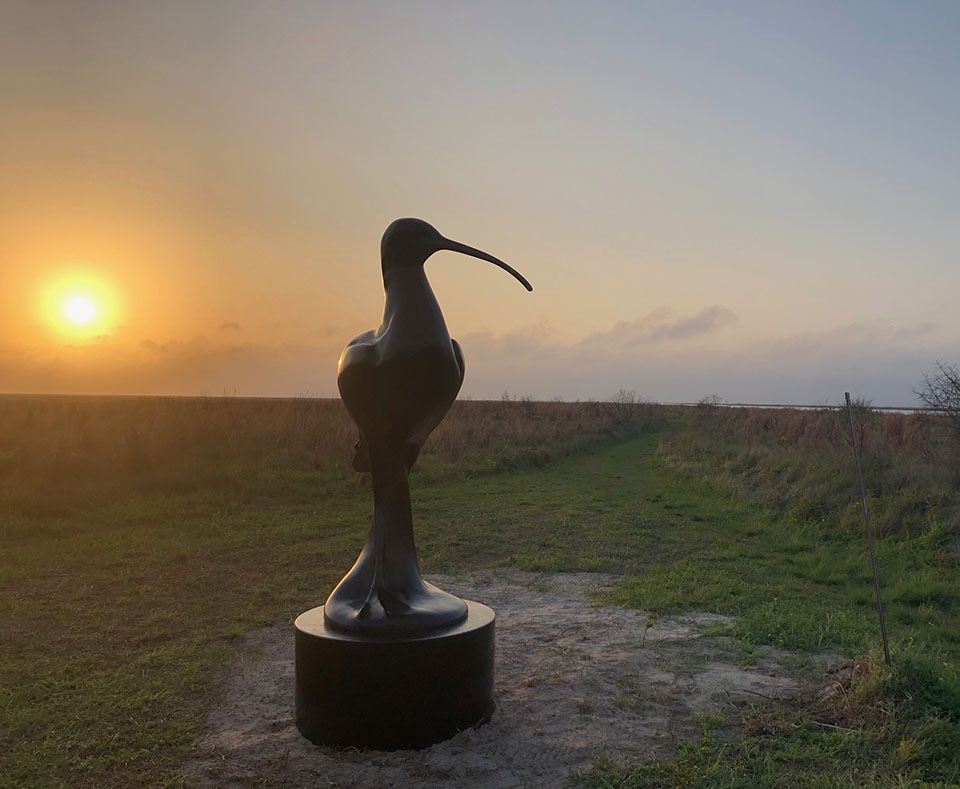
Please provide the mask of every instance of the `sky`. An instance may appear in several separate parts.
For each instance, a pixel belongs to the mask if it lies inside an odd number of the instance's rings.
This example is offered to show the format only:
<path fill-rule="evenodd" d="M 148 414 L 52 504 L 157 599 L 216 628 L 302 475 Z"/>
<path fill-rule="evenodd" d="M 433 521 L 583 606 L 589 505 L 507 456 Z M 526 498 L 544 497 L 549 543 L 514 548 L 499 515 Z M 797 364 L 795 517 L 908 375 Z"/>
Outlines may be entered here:
<path fill-rule="evenodd" d="M 447 236 L 498 256 L 523 273 L 535 287 L 529 294 L 501 270 L 472 258 L 441 251 L 425 264 L 428 277 L 468 364 L 463 396 L 604 399 L 624 388 L 658 401 L 691 401 L 712 393 L 734 402 L 837 403 L 846 390 L 882 405 L 916 405 L 913 391 L 938 360 L 960 362 L 960 46 L 960 4 L 953 2 L 496 2 L 179 2 L 0 0 L 0 392 L 336 397 L 336 360 L 348 339 L 379 324 L 384 309 L 378 246 L 386 225 L 403 215 L 424 218 Z"/>

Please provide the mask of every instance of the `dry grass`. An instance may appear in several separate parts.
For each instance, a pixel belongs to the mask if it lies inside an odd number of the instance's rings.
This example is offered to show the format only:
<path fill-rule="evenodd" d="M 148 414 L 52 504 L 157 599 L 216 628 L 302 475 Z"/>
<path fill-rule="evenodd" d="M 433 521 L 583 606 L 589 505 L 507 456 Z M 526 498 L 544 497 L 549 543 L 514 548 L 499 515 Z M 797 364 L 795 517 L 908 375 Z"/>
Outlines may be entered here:
<path fill-rule="evenodd" d="M 311 399 L 171 398 L 165 397 L 0 397 L 0 486 L 49 489 L 96 487 L 149 487 L 152 480 L 164 492 L 184 485 L 215 484 L 217 478 L 245 469 L 272 466 L 353 476 L 349 466 L 357 431 L 339 400 Z M 427 474 L 470 473 L 541 464 L 602 437 L 624 433 L 652 407 L 640 404 L 536 402 L 529 400 L 505 400 L 493 402 L 458 401 L 426 444 L 417 468 Z"/>
<path fill-rule="evenodd" d="M 317 400 L 253 400 L 233 398 L 7 397 L 0 399 L 0 460 L 5 470 L 50 477 L 90 476 L 108 471 L 123 476 L 193 457 L 234 461 L 313 463 L 315 468 L 346 453 L 352 434 L 348 418 L 340 402 Z"/>
<path fill-rule="evenodd" d="M 755 408 L 743 409 L 709 409 L 714 424 L 728 436 L 743 444 L 758 444 L 772 439 L 798 449 L 850 453 L 851 440 L 848 413 L 841 409 L 814 410 Z M 888 413 L 876 412 L 862 405 L 854 407 L 855 428 L 864 454 L 882 452 L 909 456 L 914 459 L 929 459 L 946 447 L 949 438 L 942 419 L 922 413 Z"/>
<path fill-rule="evenodd" d="M 28 398 L 0 397 L 0 538 L 10 558 L 0 564 L 0 784 L 85 786 L 172 785 L 204 717 L 211 671 L 227 657 L 234 636 L 312 606 L 352 562 L 369 514 L 369 492 L 359 488 L 349 466 L 355 432 L 338 401 L 129 398 Z M 662 612 L 700 609 L 738 616 L 732 636 L 745 645 L 771 644 L 808 653 L 825 647 L 859 655 L 877 643 L 872 584 L 866 562 L 852 456 L 837 414 L 731 411 L 710 407 L 680 411 L 638 404 L 625 397 L 614 403 L 459 402 L 428 443 L 418 466 L 418 543 L 432 567 L 455 573 L 476 566 L 510 565 L 528 569 L 624 572 L 621 603 Z M 594 771 L 595 785 L 803 786 L 956 784 L 960 777 L 960 682 L 952 668 L 960 652 L 958 567 L 945 549 L 957 520 L 957 467 L 938 463 L 938 423 L 859 412 L 867 450 L 867 478 L 881 535 L 878 550 L 895 665 L 890 672 L 871 663 L 831 698 L 778 710 L 752 710 L 746 737 L 729 740 L 714 732 L 681 751 L 675 763 Z M 597 448 L 548 469 L 431 484 L 428 475 L 462 475 L 538 464 L 591 445 Z M 802 517 L 781 516 L 729 494 L 736 488 Z M 634 433 L 639 440 L 605 441 L 607 437 Z"/>
<path fill-rule="evenodd" d="M 749 409 L 709 408 L 697 409 L 687 431 L 666 435 L 660 449 L 666 461 L 692 474 L 713 476 L 736 492 L 760 499 L 802 518 L 840 526 L 858 533 L 862 526 L 849 420 L 846 410 Z M 861 405 L 854 410 L 855 430 L 863 461 L 864 479 L 879 532 L 903 537 L 916 536 L 934 527 L 945 533 L 960 531 L 960 479 L 954 446 L 945 419 L 927 414 L 878 413 Z"/>

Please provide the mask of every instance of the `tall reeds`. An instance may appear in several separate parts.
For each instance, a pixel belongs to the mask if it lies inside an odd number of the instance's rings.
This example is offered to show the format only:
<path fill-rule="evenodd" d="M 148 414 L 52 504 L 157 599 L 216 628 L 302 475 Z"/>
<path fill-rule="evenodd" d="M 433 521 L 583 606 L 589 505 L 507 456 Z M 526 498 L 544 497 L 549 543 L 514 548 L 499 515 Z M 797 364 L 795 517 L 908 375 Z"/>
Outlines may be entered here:
<path fill-rule="evenodd" d="M 854 531 L 862 528 L 858 513 L 856 472 L 852 459 L 850 428 L 845 411 L 838 409 L 813 410 L 744 408 L 694 409 L 687 430 L 665 436 L 661 446 L 663 458 L 688 473 L 712 477 L 738 492 L 763 500 L 780 510 Z M 956 461 L 956 452 L 945 420 L 929 414 L 877 413 L 862 403 L 854 407 L 855 428 L 862 453 L 865 480 L 879 532 L 907 537 L 923 533 L 934 527 L 946 533 L 960 533 L 960 470 Z"/>
<path fill-rule="evenodd" d="M 340 400 L 292 399 L 0 396 L 0 487 L 33 486 L 77 488 L 87 486 L 122 488 L 151 479 L 162 480 L 164 488 L 203 483 L 243 469 L 277 466 L 312 471 L 329 471 L 353 476 L 349 466 L 357 432 Z M 537 464 L 569 452 L 590 441 L 630 430 L 646 413 L 638 402 L 627 415 L 623 403 L 570 403 L 507 399 L 499 401 L 458 401 L 424 446 L 417 468 L 428 474 L 468 473 Z"/>

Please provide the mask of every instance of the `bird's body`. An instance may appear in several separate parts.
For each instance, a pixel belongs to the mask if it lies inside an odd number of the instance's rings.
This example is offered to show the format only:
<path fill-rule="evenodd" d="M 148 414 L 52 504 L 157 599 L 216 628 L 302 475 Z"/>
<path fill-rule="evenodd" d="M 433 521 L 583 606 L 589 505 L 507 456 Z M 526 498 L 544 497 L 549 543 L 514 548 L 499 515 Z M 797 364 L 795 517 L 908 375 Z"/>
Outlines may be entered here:
<path fill-rule="evenodd" d="M 443 316 L 422 267 L 392 270 L 385 278 L 386 301 L 383 320 L 378 330 L 365 332 L 350 341 L 341 356 L 338 371 L 338 385 L 343 400 L 362 435 L 354 465 L 357 470 L 369 471 L 368 445 L 372 442 L 385 442 L 392 445 L 402 444 L 408 469 L 412 467 L 426 438 L 439 423 L 456 398 L 464 378 L 464 361 L 460 344 L 450 338 Z"/>
<path fill-rule="evenodd" d="M 530 290 L 529 284 L 510 267 L 487 254 L 443 238 L 434 228 L 421 220 L 405 219 L 394 222 L 386 231 L 381 247 L 385 303 L 383 320 L 378 329 L 363 333 L 350 341 L 340 357 L 337 380 L 342 399 L 361 432 L 353 467 L 371 473 L 375 505 L 373 522 L 361 556 L 328 599 L 323 612 L 328 623 L 345 630 L 388 635 L 447 626 L 467 616 L 465 602 L 421 580 L 414 542 L 407 477 L 426 439 L 452 405 L 462 385 L 465 367 L 460 345 L 450 338 L 443 316 L 423 269 L 423 263 L 435 250 L 449 249 L 484 258 L 513 273 Z"/>

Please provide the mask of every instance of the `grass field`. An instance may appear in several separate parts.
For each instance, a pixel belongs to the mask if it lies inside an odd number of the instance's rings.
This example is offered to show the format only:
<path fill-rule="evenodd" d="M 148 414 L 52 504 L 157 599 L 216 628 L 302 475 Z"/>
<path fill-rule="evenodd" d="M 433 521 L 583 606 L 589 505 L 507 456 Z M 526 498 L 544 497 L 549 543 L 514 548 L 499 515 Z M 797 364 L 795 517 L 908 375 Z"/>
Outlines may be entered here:
<path fill-rule="evenodd" d="M 668 761 L 623 769 L 600 763 L 588 781 L 597 786 L 789 786 L 956 785 L 960 780 L 960 576 L 957 565 L 958 477 L 935 425 L 860 413 L 894 658 L 892 671 L 880 665 L 875 612 L 852 471 L 834 415 L 514 401 L 458 404 L 428 444 L 412 483 L 418 544 L 423 572 L 456 572 L 479 566 L 510 566 L 539 571 L 604 571 L 624 576 L 612 597 L 619 603 L 659 613 L 695 610 L 732 614 L 745 661 L 758 644 L 774 644 L 802 655 L 828 650 L 859 658 L 851 685 L 829 699 L 806 698 L 732 709 L 704 722 L 704 735 Z M 0 755 L 0 785 L 181 785 L 178 771 L 211 703 L 211 673 L 232 654 L 238 635 L 319 604 L 355 557 L 369 520 L 369 482 L 348 470 L 354 434 L 338 403 L 318 401 L 0 398 Z"/>

